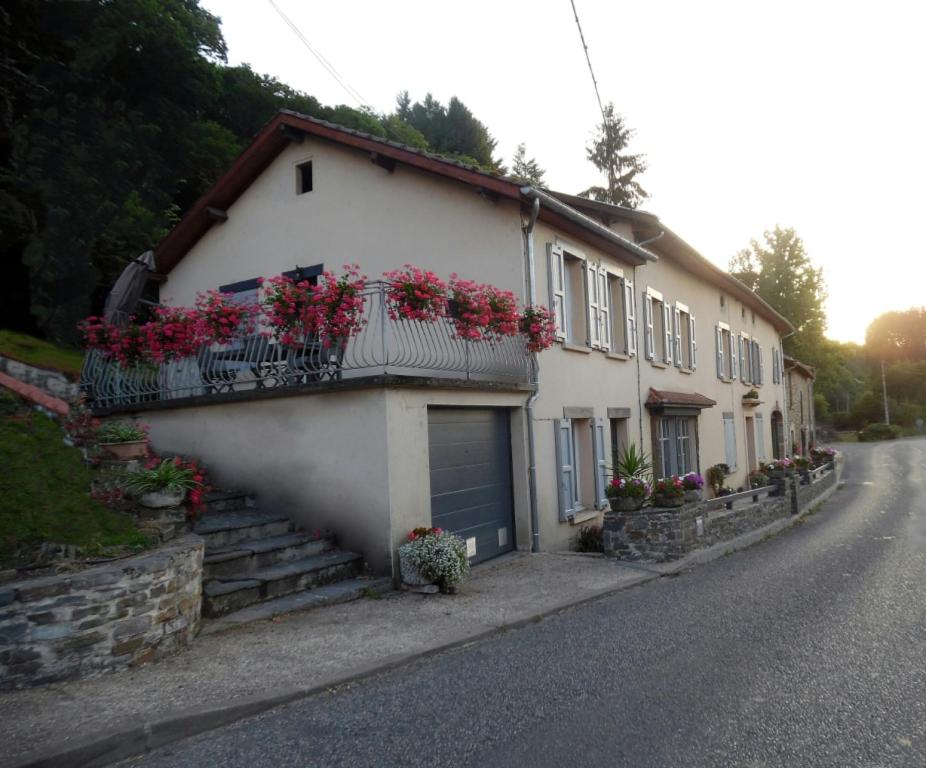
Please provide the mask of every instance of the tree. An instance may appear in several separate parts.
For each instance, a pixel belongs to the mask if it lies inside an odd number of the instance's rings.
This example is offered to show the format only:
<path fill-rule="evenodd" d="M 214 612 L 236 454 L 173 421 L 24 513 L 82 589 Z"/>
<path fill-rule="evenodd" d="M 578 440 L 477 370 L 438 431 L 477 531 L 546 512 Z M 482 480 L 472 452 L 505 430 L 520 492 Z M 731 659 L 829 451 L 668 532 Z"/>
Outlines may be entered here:
<path fill-rule="evenodd" d="M 752 240 L 749 247 L 739 252 L 730 262 L 729 271 L 792 323 L 796 333 L 784 342 L 786 352 L 812 365 L 816 365 L 826 325 L 824 303 L 827 295 L 822 270 L 813 267 L 802 241 L 793 229 L 777 227 L 773 230 L 764 232 L 762 242 Z"/>
<path fill-rule="evenodd" d="M 920 307 L 902 311 L 890 311 L 879 316 L 870 324 L 866 332 L 866 353 L 875 360 L 898 361 L 911 361 L 926 360 L 926 308 Z"/>
<path fill-rule="evenodd" d="M 522 142 L 518 146 L 512 161 L 512 167 L 510 175 L 524 183 L 535 186 L 543 186 L 545 171 L 539 165 L 535 158 L 526 158 L 526 145 Z"/>
<path fill-rule="evenodd" d="M 650 196 L 637 180 L 637 176 L 645 172 L 647 165 L 644 154 L 631 154 L 626 151 L 635 132 L 627 127 L 621 114 L 615 113 L 613 103 L 608 103 L 604 110 L 603 121 L 597 127 L 597 134 L 591 145 L 587 149 L 587 156 L 597 169 L 605 174 L 607 186 L 593 186 L 579 193 L 579 195 L 615 205 L 635 208 Z"/>

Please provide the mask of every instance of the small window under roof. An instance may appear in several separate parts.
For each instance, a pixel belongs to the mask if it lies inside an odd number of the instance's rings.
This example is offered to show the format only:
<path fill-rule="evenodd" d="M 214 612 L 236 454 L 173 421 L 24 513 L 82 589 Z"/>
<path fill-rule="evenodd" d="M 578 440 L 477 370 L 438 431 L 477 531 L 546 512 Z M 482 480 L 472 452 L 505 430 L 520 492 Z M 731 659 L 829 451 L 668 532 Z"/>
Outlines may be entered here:
<path fill-rule="evenodd" d="M 297 194 L 302 194 L 313 191 L 313 170 L 312 161 L 299 164 L 296 169 L 297 173 Z"/>

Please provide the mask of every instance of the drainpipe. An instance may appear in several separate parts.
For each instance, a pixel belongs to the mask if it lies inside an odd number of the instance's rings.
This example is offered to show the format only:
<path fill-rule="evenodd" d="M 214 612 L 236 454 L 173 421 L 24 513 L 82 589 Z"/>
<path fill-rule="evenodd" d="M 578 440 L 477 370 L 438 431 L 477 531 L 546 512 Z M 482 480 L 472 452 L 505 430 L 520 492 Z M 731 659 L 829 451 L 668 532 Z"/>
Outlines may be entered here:
<path fill-rule="evenodd" d="M 539 514 L 534 426 L 534 405 L 539 396 L 539 365 L 537 352 L 531 354 L 531 367 L 533 374 L 530 394 L 525 405 L 527 424 L 529 495 L 531 535 L 531 553 L 540 553 Z M 525 242 L 525 252 L 527 263 L 527 303 L 531 306 L 536 305 L 536 276 L 533 240 L 533 229 L 540 211 L 540 198 L 534 197 L 528 221 L 521 225 Z"/>
<path fill-rule="evenodd" d="M 782 423 L 783 439 L 784 444 L 783 449 L 783 457 L 788 457 L 791 453 L 790 418 L 790 406 L 789 387 L 785 376 L 784 353 L 783 344 L 784 340 L 794 335 L 797 331 L 792 331 L 780 338 L 781 374 L 781 384 L 783 392 L 784 410 Z"/>

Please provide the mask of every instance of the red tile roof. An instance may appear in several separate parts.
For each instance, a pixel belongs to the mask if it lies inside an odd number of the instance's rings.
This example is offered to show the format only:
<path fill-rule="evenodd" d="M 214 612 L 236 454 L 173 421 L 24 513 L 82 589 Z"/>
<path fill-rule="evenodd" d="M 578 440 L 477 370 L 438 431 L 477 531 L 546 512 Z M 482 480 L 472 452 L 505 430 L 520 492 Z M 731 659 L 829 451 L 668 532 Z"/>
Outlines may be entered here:
<path fill-rule="evenodd" d="M 667 391 L 662 391 L 651 388 L 645 405 L 649 407 L 676 406 L 683 406 L 701 408 L 707 408 L 715 406 L 717 402 L 699 393 L 691 393 Z"/>

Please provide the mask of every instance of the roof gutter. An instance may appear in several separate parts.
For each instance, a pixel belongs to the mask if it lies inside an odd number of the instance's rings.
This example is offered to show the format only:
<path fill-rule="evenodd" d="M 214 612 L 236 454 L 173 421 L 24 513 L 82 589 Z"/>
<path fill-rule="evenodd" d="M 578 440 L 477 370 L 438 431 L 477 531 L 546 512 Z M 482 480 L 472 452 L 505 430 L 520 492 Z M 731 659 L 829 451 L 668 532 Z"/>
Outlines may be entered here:
<path fill-rule="evenodd" d="M 657 256 L 585 215 L 546 192 L 529 186 L 523 186 L 520 191 L 523 197 L 532 200 L 539 200 L 544 207 L 560 215 L 577 225 L 592 232 L 599 237 L 615 245 L 636 256 L 644 262 L 655 262 L 659 260 Z"/>

